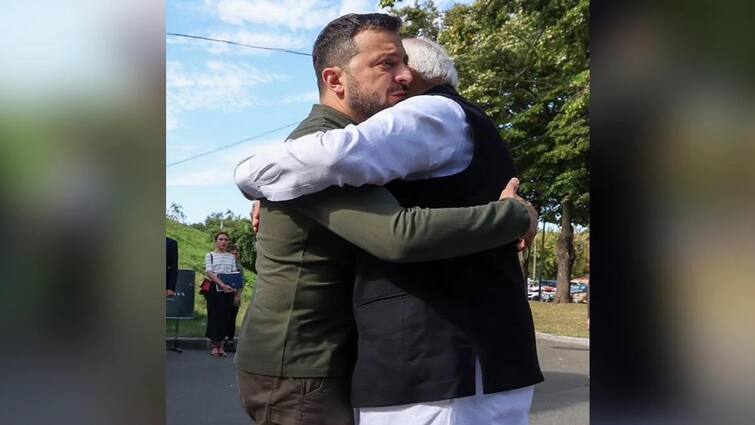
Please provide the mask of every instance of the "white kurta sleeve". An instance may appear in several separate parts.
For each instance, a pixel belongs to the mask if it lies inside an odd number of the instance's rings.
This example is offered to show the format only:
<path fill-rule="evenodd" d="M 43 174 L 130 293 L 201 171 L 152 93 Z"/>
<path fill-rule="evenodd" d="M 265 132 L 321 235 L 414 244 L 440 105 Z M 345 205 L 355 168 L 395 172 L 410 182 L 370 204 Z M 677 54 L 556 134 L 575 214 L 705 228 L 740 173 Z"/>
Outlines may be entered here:
<path fill-rule="evenodd" d="M 382 185 L 396 179 L 412 180 L 447 176 L 460 172 L 468 166 L 472 159 L 473 145 L 469 127 L 463 110 L 456 102 L 441 96 L 422 95 L 410 98 L 378 113 L 362 123 L 344 128 L 315 133 L 278 145 L 265 147 L 238 164 L 234 177 L 237 185 L 248 197 L 282 201 L 320 191 L 331 186 L 360 186 L 366 184 Z"/>

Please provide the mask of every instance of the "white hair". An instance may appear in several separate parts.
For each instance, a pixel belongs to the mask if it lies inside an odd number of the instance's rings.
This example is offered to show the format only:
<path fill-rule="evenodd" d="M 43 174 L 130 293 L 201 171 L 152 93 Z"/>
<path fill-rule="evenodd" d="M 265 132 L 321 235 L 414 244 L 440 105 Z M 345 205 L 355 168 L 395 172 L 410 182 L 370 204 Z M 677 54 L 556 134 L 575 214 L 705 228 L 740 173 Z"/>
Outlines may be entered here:
<path fill-rule="evenodd" d="M 428 39 L 421 37 L 409 38 L 402 40 L 404 48 L 408 56 L 408 66 L 426 80 L 437 79 L 441 79 L 444 83 L 452 85 L 454 88 L 458 88 L 459 83 L 458 74 L 452 61 L 445 49 L 438 44 Z"/>

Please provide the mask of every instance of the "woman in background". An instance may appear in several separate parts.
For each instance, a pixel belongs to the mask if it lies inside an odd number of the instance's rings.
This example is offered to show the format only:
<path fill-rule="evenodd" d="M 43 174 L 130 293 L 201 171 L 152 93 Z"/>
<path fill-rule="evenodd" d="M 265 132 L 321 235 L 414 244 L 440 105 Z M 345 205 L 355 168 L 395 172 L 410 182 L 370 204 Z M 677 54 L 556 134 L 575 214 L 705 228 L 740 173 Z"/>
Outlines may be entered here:
<path fill-rule="evenodd" d="M 221 357 L 226 355 L 223 346 L 223 341 L 227 332 L 227 326 L 232 310 L 234 297 L 236 290 L 223 282 L 217 275 L 231 273 L 237 269 L 235 257 L 226 251 L 230 238 L 227 232 L 220 231 L 215 236 L 215 249 L 207 254 L 205 258 L 205 269 L 207 277 L 214 282 L 206 296 L 207 302 L 207 323 L 206 336 L 211 342 L 211 354 L 215 357 Z"/>
<path fill-rule="evenodd" d="M 224 350 L 227 352 L 235 352 L 236 347 L 235 344 L 236 321 L 241 301 L 242 289 L 235 292 L 231 308 L 228 322 L 226 335 L 227 339 L 224 343 Z M 236 264 L 236 268 L 235 272 L 241 273 L 243 278 L 243 271 L 240 264 L 238 248 L 234 245 L 229 245 L 227 251 L 235 257 Z"/>

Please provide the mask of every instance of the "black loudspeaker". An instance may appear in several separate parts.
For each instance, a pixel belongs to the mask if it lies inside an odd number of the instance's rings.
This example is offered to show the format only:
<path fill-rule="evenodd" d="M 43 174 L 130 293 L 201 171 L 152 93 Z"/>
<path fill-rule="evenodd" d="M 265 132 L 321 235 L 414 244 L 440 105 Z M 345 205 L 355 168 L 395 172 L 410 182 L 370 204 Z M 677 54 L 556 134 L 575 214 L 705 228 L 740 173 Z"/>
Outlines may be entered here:
<path fill-rule="evenodd" d="M 191 270 L 178 270 L 176 287 L 174 296 L 166 298 L 166 319 L 185 319 L 189 320 L 194 318 L 195 288 L 195 271 Z"/>

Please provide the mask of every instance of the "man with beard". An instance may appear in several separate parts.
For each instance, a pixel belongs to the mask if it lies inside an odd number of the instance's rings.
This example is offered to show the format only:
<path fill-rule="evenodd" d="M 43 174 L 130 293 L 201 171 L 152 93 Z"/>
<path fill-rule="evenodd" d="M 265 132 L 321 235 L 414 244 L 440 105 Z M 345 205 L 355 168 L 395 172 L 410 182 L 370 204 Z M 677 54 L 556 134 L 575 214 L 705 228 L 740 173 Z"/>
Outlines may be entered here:
<path fill-rule="evenodd" d="M 261 202 L 261 220 L 258 236 L 257 281 L 254 298 L 242 324 L 236 358 L 241 396 L 248 414 L 259 424 L 353 424 L 353 415 L 349 401 L 350 379 L 355 359 L 356 333 L 351 306 L 356 254 L 362 250 L 387 261 L 422 261 L 466 255 L 506 244 L 523 236 L 531 225 L 530 212 L 515 192 L 516 184 L 507 185 L 499 200 L 468 208 L 402 208 L 390 193 L 382 187 L 335 188 L 287 202 Z M 313 60 L 320 90 L 320 103 L 290 136 L 297 137 L 362 121 L 379 110 L 393 105 L 407 97 L 406 87 L 412 79 L 398 33 L 400 19 L 383 14 L 345 15 L 333 21 L 319 35 L 313 50 Z"/>
<path fill-rule="evenodd" d="M 527 425 L 534 385 L 543 380 L 538 364 L 532 319 L 514 243 L 469 256 L 417 264 L 391 264 L 366 253 L 358 254 L 353 306 L 358 330 L 358 356 L 353 377 L 352 404 L 360 409 L 360 422 L 364 425 L 409 423 L 419 425 L 478 424 Z M 385 184 L 404 206 L 449 207 L 477 205 L 495 198 L 496 188 L 513 174 L 513 164 L 495 125 L 479 108 L 466 101 L 454 90 L 458 83 L 455 68 L 442 47 L 426 39 L 404 40 L 413 76 L 411 94 L 422 94 L 382 111 L 358 125 L 309 135 L 253 156 L 240 166 L 248 176 L 242 188 L 253 196 L 287 200 L 331 186 Z"/>

